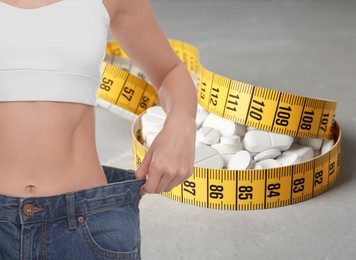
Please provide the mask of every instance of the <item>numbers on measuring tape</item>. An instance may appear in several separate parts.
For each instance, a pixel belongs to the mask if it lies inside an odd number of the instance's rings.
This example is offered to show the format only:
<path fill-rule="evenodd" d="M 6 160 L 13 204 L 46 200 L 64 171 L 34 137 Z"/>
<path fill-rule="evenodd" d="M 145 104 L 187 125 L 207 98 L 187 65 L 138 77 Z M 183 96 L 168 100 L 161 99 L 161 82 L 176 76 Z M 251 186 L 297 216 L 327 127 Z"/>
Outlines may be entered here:
<path fill-rule="evenodd" d="M 132 101 L 131 100 L 135 92 L 134 90 L 128 87 L 124 87 L 122 94 L 128 101 Z"/>
<path fill-rule="evenodd" d="M 224 190 L 223 186 L 219 185 L 210 185 L 209 188 L 209 197 L 213 199 L 223 199 L 224 195 L 223 197 L 223 190 Z"/>
<path fill-rule="evenodd" d="M 205 99 L 206 83 L 204 82 L 202 82 L 202 86 L 204 87 L 200 87 L 200 98 L 204 100 Z"/>
<path fill-rule="evenodd" d="M 228 96 L 226 109 L 228 109 L 235 112 L 237 111 L 237 107 L 239 98 L 239 95 L 238 94 L 234 95 L 230 94 Z"/>
<path fill-rule="evenodd" d="M 332 162 L 329 167 L 329 176 L 333 175 L 335 171 L 335 162 Z"/>
<path fill-rule="evenodd" d="M 276 124 L 280 126 L 284 126 L 284 127 L 288 126 L 289 122 L 290 121 L 288 121 L 291 115 L 290 113 L 292 110 L 290 106 L 288 107 L 284 107 L 280 106 L 277 115 Z"/>
<path fill-rule="evenodd" d="M 140 101 L 140 107 L 144 109 L 147 109 L 148 107 L 148 103 L 150 102 L 150 98 L 144 95 L 143 95 Z"/>
<path fill-rule="evenodd" d="M 319 185 L 317 184 L 322 184 L 323 180 L 323 170 L 316 172 L 314 178 L 314 186 Z"/>
<path fill-rule="evenodd" d="M 103 77 L 102 79 L 102 83 L 100 84 L 100 88 L 107 91 L 111 91 L 110 90 L 113 84 L 113 80 L 109 79 L 110 78 Z"/>
<path fill-rule="evenodd" d="M 136 157 L 136 167 L 139 168 L 140 167 L 142 163 L 141 159 L 137 154 Z"/>
<path fill-rule="evenodd" d="M 252 101 L 253 105 L 251 105 L 251 108 L 249 113 L 250 117 L 254 118 L 255 120 L 260 121 L 262 120 L 263 111 L 263 107 L 265 107 L 265 105 L 263 101 L 261 101 L 261 102 L 254 99 Z"/>
<path fill-rule="evenodd" d="M 195 182 L 189 181 L 185 181 L 184 183 L 183 181 L 184 191 L 189 193 L 194 196 L 196 195 L 196 186 Z"/>
<path fill-rule="evenodd" d="M 303 178 L 299 178 L 301 179 L 295 179 L 293 183 L 294 186 L 293 191 L 295 193 L 302 192 L 304 189 L 304 185 L 303 185 L 305 181 L 305 179 Z"/>
<path fill-rule="evenodd" d="M 253 197 L 253 192 L 252 194 L 253 188 L 252 186 L 240 186 L 238 190 L 239 192 L 239 196 L 238 196 L 240 200 L 245 200 L 254 198 Z"/>
<path fill-rule="evenodd" d="M 314 111 L 304 111 L 303 114 L 301 128 L 303 130 L 310 130 L 312 126 L 313 121 Z"/>
<path fill-rule="evenodd" d="M 218 100 L 219 96 L 218 97 L 219 92 L 219 88 L 212 88 L 212 92 L 210 96 L 211 96 L 210 99 L 210 103 L 215 106 L 218 104 Z"/>
<path fill-rule="evenodd" d="M 273 184 L 269 184 L 267 187 L 267 188 L 269 192 L 270 193 L 266 196 L 270 198 L 277 196 L 280 196 L 280 192 L 277 191 L 279 190 L 281 186 L 280 183 L 275 183 Z"/>
<path fill-rule="evenodd" d="M 325 132 L 326 132 L 328 123 L 329 123 L 329 113 L 323 113 L 321 120 L 320 127 L 321 130 Z"/>

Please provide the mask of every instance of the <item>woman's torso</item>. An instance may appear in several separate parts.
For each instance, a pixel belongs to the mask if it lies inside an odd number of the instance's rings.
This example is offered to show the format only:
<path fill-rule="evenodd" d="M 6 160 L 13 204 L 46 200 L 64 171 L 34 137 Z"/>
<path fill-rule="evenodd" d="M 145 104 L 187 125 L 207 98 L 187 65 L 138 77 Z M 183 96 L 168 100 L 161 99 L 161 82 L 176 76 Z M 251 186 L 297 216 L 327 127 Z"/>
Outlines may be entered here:
<path fill-rule="evenodd" d="M 95 138 L 95 106 L 77 103 L 44 101 L 17 101 L 15 102 L 0 102 L 0 194 L 5 195 L 26 197 L 33 196 L 46 196 L 68 192 L 106 184 L 107 182 L 97 154 Z M 32 8 L 48 5 L 59 0 L 44 0 L 30 6 L 23 1 L 0 0 L 5 3 L 22 8 Z"/>
<path fill-rule="evenodd" d="M 95 142 L 95 107 L 86 105 L 57 102 L 0 102 L 0 194 L 26 197 L 31 196 L 46 196 L 101 185 L 106 183 L 97 154 Z"/>

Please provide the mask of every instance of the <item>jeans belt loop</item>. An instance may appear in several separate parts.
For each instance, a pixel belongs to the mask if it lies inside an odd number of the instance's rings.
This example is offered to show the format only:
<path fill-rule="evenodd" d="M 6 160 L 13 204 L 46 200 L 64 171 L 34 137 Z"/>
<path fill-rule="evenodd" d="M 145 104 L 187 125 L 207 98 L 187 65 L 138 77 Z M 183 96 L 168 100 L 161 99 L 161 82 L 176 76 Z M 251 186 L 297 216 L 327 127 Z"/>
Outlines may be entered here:
<path fill-rule="evenodd" d="M 74 194 L 72 193 L 67 193 L 66 195 L 65 193 L 66 201 L 66 209 L 67 215 L 68 229 L 70 230 L 74 230 L 77 228 L 77 224 L 75 216 L 75 211 Z"/>

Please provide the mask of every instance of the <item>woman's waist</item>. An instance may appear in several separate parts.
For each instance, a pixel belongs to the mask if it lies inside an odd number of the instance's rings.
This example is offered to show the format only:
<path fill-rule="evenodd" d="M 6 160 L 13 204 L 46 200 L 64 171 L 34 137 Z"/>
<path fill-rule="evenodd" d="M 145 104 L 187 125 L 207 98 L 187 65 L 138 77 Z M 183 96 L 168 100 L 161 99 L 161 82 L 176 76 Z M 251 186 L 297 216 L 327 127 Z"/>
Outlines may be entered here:
<path fill-rule="evenodd" d="M 12 157 L 1 149 L 0 158 L 0 194 L 25 197 L 40 196 L 48 196 L 100 185 L 107 183 L 96 152 L 91 149 L 83 150 L 80 149 L 68 151 L 66 155 L 64 151 L 57 152 L 48 150 L 46 155 L 43 150 L 33 148 L 31 153 L 31 148 L 24 148 L 22 155 L 17 151 L 10 153 Z"/>
<path fill-rule="evenodd" d="M 11 103 L 5 105 L 0 103 L 0 177 L 7 172 L 15 173 L 20 171 L 23 175 L 27 171 L 28 176 L 39 174 L 41 176 L 50 169 L 62 172 L 73 171 L 77 165 L 82 165 L 87 161 L 91 161 L 97 157 L 95 134 L 95 125 L 93 116 L 85 112 L 77 114 L 78 106 L 72 107 L 74 116 L 69 116 L 70 112 L 66 104 L 59 105 L 48 102 L 41 103 L 19 102 L 18 107 Z M 31 111 L 27 116 L 24 115 L 26 108 Z M 13 105 L 16 112 L 10 112 L 9 110 Z M 45 113 L 46 109 L 49 111 L 47 115 Z M 39 118 L 34 116 L 38 113 Z"/>
<path fill-rule="evenodd" d="M 29 196 L 42 196 L 61 193 L 105 183 L 104 175 L 100 165 L 96 149 L 95 132 L 95 107 L 79 104 L 60 102 L 0 102 L 0 194 L 7 194 Z"/>

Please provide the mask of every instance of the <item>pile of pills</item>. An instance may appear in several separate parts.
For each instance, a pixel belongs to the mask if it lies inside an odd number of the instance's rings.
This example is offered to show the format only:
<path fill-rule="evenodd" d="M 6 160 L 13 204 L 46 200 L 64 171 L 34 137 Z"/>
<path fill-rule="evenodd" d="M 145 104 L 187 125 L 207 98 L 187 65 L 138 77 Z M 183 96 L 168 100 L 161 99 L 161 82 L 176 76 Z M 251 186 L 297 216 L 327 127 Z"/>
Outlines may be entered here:
<path fill-rule="evenodd" d="M 195 166 L 204 168 L 237 170 L 273 168 L 292 165 L 310 160 L 331 150 L 334 145 L 334 139 L 327 140 L 308 138 L 297 138 L 290 136 L 265 131 L 241 125 L 220 117 L 205 110 L 199 105 L 196 120 L 197 132 L 196 141 Z M 163 127 L 165 121 L 166 115 L 161 106 L 155 106 L 148 109 L 141 119 L 142 123 L 142 132 L 145 147 L 149 148 L 156 137 Z"/>

